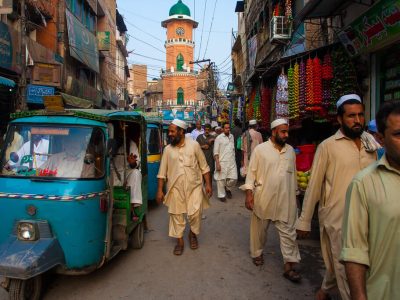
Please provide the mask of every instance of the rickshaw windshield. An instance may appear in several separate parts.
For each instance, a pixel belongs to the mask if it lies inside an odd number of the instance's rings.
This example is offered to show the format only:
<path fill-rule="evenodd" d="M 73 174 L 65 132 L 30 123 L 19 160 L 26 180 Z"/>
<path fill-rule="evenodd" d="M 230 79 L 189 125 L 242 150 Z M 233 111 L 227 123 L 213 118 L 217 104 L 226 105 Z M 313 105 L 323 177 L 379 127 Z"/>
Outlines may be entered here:
<path fill-rule="evenodd" d="M 90 127 L 77 127 L 69 126 L 24 124 L 22 125 L 11 125 L 9 128 L 2 153 L 0 176 L 22 177 L 23 176 L 72 178 L 74 179 L 83 178 L 96 178 L 104 176 L 104 153 L 105 145 L 103 132 L 100 128 Z"/>

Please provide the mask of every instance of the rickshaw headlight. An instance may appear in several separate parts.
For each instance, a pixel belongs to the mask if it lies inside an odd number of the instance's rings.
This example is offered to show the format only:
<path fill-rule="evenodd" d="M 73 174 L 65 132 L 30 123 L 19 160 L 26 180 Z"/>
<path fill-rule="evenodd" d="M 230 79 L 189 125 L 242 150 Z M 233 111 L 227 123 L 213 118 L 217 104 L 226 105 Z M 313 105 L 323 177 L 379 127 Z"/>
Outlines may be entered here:
<path fill-rule="evenodd" d="M 28 241 L 33 241 L 37 240 L 38 236 L 37 232 L 38 234 L 37 226 L 35 226 L 35 224 L 24 222 L 22 222 L 18 224 L 18 238 L 19 240 Z"/>

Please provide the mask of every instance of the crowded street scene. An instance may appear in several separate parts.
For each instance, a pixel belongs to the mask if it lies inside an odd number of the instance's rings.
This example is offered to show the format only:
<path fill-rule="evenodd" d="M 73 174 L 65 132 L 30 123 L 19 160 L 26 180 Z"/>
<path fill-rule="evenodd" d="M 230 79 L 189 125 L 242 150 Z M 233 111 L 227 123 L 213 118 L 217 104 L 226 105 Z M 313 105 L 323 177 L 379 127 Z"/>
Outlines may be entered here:
<path fill-rule="evenodd" d="M 400 247 L 400 101 L 400 0 L 331 1 L 255 0 L 236 1 L 222 0 L 3 0 L 0 6 L 0 300 L 101 299 L 241 299 L 389 300 L 400 299 L 400 263 L 397 258 Z"/>

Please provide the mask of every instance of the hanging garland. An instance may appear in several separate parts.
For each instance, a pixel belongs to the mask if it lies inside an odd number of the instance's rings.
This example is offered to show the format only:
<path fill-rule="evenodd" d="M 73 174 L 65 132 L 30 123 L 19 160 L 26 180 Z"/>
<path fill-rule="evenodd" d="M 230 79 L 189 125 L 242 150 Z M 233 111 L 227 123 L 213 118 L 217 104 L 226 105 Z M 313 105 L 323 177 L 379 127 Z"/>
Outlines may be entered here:
<path fill-rule="evenodd" d="M 294 99 L 293 110 L 294 112 L 293 117 L 297 119 L 300 115 L 299 98 L 299 64 L 296 62 L 294 66 L 293 82 L 294 90 Z"/>
<path fill-rule="evenodd" d="M 313 76 L 313 60 L 310 58 L 307 59 L 306 68 L 306 110 L 310 110 L 308 109 L 313 106 L 314 102 L 314 90 L 313 83 L 314 85 Z"/>
<path fill-rule="evenodd" d="M 261 127 L 267 129 L 269 129 L 270 125 L 270 118 L 271 98 L 272 90 L 264 86 L 261 90 L 261 102 L 260 106 L 261 120 Z"/>
<path fill-rule="evenodd" d="M 256 94 L 255 89 L 252 89 L 251 93 L 250 93 L 246 109 L 246 118 L 247 120 L 251 120 L 253 118 L 254 110 L 254 104 L 255 92 Z"/>
<path fill-rule="evenodd" d="M 314 111 L 319 111 L 321 110 L 322 98 L 322 68 L 320 60 L 317 56 L 313 59 L 313 95 L 314 101 L 312 109 Z"/>
<path fill-rule="evenodd" d="M 292 18 L 292 1 L 290 0 L 286 0 L 285 3 L 285 15 L 290 21 Z"/>
<path fill-rule="evenodd" d="M 295 105 L 294 100 L 295 102 L 294 89 L 294 69 L 291 65 L 290 68 L 288 70 L 288 99 L 289 115 L 289 119 L 293 119 L 295 116 Z"/>
<path fill-rule="evenodd" d="M 283 72 L 278 78 L 277 85 L 276 106 L 276 118 L 287 118 L 288 116 L 288 81 L 287 77 Z"/>
<path fill-rule="evenodd" d="M 253 119 L 256 119 L 257 121 L 261 120 L 260 107 L 260 95 L 258 90 L 257 90 L 254 101 L 254 108 Z"/>
<path fill-rule="evenodd" d="M 299 68 L 299 106 L 300 114 L 302 117 L 305 113 L 306 103 L 306 63 L 305 65 L 304 61 L 301 61 Z"/>
<path fill-rule="evenodd" d="M 332 59 L 330 55 L 331 54 L 325 54 L 323 61 L 322 70 L 322 81 L 323 87 L 322 104 L 326 111 L 331 112 L 334 106 L 331 100 L 331 82 L 333 78 L 333 74 Z"/>

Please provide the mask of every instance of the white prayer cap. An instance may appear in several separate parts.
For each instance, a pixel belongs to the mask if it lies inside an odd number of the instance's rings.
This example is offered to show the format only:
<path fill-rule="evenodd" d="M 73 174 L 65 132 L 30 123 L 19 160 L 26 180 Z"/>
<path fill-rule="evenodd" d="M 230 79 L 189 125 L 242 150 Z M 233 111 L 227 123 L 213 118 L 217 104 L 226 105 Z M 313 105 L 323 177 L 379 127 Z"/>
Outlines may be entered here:
<path fill-rule="evenodd" d="M 347 101 L 351 100 L 355 100 L 361 103 L 361 97 L 356 94 L 347 94 L 349 95 L 345 95 L 339 98 L 336 105 L 337 107 L 338 108 Z"/>
<path fill-rule="evenodd" d="M 271 129 L 273 129 L 278 126 L 283 125 L 288 125 L 288 123 L 286 119 L 280 118 L 275 120 L 271 123 Z"/>
<path fill-rule="evenodd" d="M 171 123 L 185 130 L 187 129 L 187 123 L 185 121 L 177 119 L 174 119 Z"/>
<path fill-rule="evenodd" d="M 257 121 L 254 119 L 253 119 L 249 121 L 249 125 L 257 125 Z"/>

